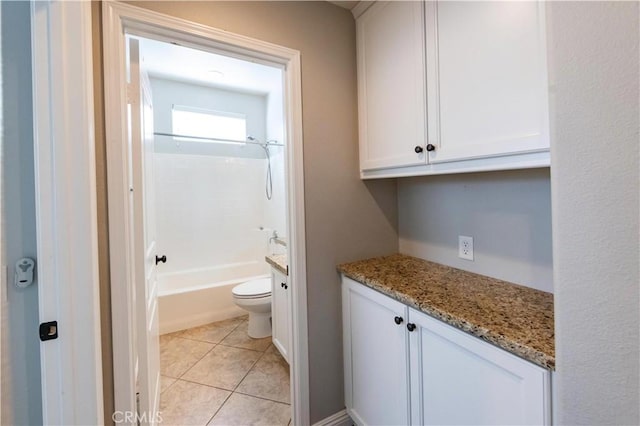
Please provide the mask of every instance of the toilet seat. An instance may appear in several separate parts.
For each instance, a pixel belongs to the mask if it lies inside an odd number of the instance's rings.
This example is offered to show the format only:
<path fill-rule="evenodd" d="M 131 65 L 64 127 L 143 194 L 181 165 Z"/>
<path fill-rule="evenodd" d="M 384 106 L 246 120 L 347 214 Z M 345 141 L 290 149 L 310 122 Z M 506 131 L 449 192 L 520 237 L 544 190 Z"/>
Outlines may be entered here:
<path fill-rule="evenodd" d="M 271 296 L 271 282 L 270 278 L 263 278 L 261 279 L 251 280 L 236 286 L 232 289 L 232 293 L 235 298 L 242 299 L 257 299 Z"/>

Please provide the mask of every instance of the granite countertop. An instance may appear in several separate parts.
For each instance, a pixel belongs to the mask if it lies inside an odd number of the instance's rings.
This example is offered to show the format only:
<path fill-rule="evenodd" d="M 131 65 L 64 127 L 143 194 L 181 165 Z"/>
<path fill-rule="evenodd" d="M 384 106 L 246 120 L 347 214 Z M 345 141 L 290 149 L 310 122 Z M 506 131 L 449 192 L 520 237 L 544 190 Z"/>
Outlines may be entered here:
<path fill-rule="evenodd" d="M 288 260 L 286 254 L 273 254 L 265 257 L 265 260 L 273 267 L 277 270 L 286 275 L 288 275 Z"/>
<path fill-rule="evenodd" d="M 401 254 L 390 255 L 339 265 L 338 268 L 344 275 L 410 306 L 545 368 L 553 370 L 555 366 L 553 294 L 514 284 Z"/>

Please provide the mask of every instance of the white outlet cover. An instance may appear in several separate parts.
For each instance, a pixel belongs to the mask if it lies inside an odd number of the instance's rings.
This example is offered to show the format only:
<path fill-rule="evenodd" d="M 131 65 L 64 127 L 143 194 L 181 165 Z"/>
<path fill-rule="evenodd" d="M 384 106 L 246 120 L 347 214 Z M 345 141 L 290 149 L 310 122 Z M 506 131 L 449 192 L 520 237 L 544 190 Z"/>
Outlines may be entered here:
<path fill-rule="evenodd" d="M 459 236 L 459 247 L 458 254 L 459 258 L 474 261 L 473 241 L 473 237 L 467 236 Z"/>

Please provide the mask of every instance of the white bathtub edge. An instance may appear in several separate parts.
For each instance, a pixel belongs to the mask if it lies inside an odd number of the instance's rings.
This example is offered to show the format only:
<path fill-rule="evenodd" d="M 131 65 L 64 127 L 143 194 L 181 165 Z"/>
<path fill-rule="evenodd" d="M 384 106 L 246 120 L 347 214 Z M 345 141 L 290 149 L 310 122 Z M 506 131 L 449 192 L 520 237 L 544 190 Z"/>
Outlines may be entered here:
<path fill-rule="evenodd" d="M 247 314 L 247 312 L 237 306 L 233 306 L 222 310 L 212 311 L 201 313 L 197 313 L 193 315 L 183 315 L 170 321 L 160 321 L 160 327 L 159 332 L 161 335 L 207 324 L 209 323 L 242 316 Z"/>

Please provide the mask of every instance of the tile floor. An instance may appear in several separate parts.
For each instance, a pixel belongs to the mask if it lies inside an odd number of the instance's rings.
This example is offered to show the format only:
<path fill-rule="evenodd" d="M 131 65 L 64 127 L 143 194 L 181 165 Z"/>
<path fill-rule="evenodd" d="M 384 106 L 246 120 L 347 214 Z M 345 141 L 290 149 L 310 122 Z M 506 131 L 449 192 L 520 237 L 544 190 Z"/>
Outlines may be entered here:
<path fill-rule="evenodd" d="M 289 367 L 271 342 L 271 338 L 253 339 L 247 335 L 247 317 L 245 316 L 160 336 L 161 396 L 160 409 L 163 419 L 162 425 L 289 425 L 291 416 L 290 403 Z"/>

